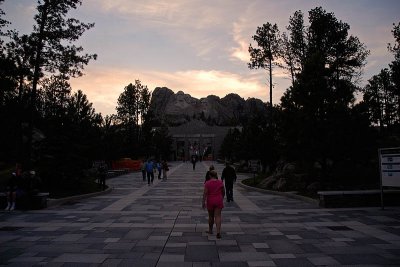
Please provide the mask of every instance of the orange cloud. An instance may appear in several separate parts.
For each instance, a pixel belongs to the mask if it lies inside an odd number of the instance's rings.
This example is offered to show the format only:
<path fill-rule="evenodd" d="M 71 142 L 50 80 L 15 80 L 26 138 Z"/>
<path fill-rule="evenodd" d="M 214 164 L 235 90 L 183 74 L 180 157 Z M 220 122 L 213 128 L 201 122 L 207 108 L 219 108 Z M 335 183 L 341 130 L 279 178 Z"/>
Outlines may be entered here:
<path fill-rule="evenodd" d="M 247 74 L 241 75 L 233 73 L 213 70 L 194 70 L 170 72 L 133 70 L 120 68 L 108 68 L 91 66 L 87 68 L 85 76 L 72 80 L 71 84 L 74 91 L 78 90 L 82 90 L 93 104 L 97 112 L 101 112 L 103 115 L 116 114 L 117 99 L 127 85 L 138 79 L 152 91 L 157 87 L 167 87 L 176 92 L 183 91 L 197 98 L 205 97 L 212 94 L 222 97 L 230 93 L 236 93 L 244 98 L 255 97 L 267 101 L 268 98 L 269 86 L 261 83 L 263 72 L 251 71 Z M 277 88 L 274 91 L 273 99 L 274 103 L 278 103 L 283 91 Z"/>

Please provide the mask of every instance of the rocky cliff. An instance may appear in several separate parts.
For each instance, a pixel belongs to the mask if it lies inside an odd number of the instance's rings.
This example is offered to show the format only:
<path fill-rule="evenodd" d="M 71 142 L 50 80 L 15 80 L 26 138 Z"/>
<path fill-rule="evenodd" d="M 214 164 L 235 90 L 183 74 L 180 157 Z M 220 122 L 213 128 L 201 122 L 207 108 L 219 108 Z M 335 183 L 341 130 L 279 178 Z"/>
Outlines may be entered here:
<path fill-rule="evenodd" d="M 258 99 L 252 98 L 245 100 L 238 95 L 231 93 L 222 98 L 214 95 L 210 95 L 204 98 L 197 99 L 181 91 L 175 93 L 171 90 L 165 87 L 156 87 L 152 94 L 150 109 L 155 116 L 156 120 L 163 121 L 171 125 L 177 125 L 185 123 L 195 118 L 203 120 L 209 124 L 226 125 L 238 125 L 243 117 L 249 117 L 261 112 L 265 114 L 267 110 L 265 103 Z"/>

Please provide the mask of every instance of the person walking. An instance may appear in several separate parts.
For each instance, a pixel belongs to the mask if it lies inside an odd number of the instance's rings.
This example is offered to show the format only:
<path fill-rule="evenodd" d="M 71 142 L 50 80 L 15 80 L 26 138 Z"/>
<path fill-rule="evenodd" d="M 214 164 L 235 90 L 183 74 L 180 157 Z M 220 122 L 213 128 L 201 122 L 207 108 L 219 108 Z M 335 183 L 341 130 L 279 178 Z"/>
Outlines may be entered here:
<path fill-rule="evenodd" d="M 162 169 L 162 165 L 160 161 L 158 161 L 156 165 L 157 166 L 158 176 L 158 180 L 162 179 L 161 178 Z"/>
<path fill-rule="evenodd" d="M 106 189 L 106 182 L 107 172 L 107 168 L 105 163 L 103 163 L 98 167 L 99 183 L 99 184 L 103 191 Z"/>
<path fill-rule="evenodd" d="M 164 181 L 167 180 L 167 172 L 169 171 L 169 167 L 167 161 L 165 160 L 163 160 L 162 165 L 163 179 Z"/>
<path fill-rule="evenodd" d="M 154 178 L 154 165 L 153 161 L 149 158 L 147 162 L 146 161 L 145 169 L 146 169 L 148 185 L 150 186 L 150 183 L 153 184 Z"/>
<path fill-rule="evenodd" d="M 144 160 L 142 160 L 141 165 L 141 169 L 143 181 L 147 180 L 146 179 L 146 169 L 145 164 L 146 166 L 146 161 Z"/>
<path fill-rule="evenodd" d="M 8 181 L 6 191 L 7 207 L 4 209 L 7 211 L 13 211 L 15 208 L 16 199 L 17 183 L 17 176 L 15 172 L 13 172 L 9 180 Z"/>
<path fill-rule="evenodd" d="M 209 169 L 206 173 L 205 177 L 205 181 L 206 183 L 209 179 L 210 181 L 210 171 L 214 170 L 215 169 L 214 165 L 210 165 Z"/>
<path fill-rule="evenodd" d="M 193 166 L 193 170 L 195 170 L 197 160 L 197 156 L 196 155 L 192 155 L 191 160 Z"/>
<path fill-rule="evenodd" d="M 223 182 L 218 179 L 217 171 L 213 170 L 209 174 L 210 178 L 204 185 L 203 197 L 202 204 L 203 209 L 207 207 L 208 215 L 208 220 L 209 228 L 207 232 L 209 234 L 213 234 L 213 226 L 215 222 L 217 233 L 216 235 L 217 239 L 221 239 L 222 210 L 224 206 L 223 204 L 223 200 L 225 193 Z"/>
<path fill-rule="evenodd" d="M 225 182 L 225 187 L 227 198 L 227 202 L 233 201 L 233 185 L 237 178 L 237 176 L 235 170 L 230 164 L 229 162 L 226 162 L 226 167 L 224 168 L 221 176 L 221 180 Z"/>

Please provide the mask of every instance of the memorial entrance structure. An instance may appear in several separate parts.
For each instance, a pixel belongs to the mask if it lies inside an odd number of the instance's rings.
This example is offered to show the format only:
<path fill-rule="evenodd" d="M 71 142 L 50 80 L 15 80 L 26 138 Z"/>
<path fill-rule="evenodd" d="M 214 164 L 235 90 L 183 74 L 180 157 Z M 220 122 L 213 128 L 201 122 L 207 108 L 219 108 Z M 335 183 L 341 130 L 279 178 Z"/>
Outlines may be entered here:
<path fill-rule="evenodd" d="M 215 126 L 208 126 L 205 122 L 198 120 L 194 120 L 176 127 L 168 127 L 169 133 L 173 139 L 172 147 L 174 160 L 188 161 L 194 155 L 200 160 L 216 160 L 222 143 L 229 130 L 235 127 Z"/>

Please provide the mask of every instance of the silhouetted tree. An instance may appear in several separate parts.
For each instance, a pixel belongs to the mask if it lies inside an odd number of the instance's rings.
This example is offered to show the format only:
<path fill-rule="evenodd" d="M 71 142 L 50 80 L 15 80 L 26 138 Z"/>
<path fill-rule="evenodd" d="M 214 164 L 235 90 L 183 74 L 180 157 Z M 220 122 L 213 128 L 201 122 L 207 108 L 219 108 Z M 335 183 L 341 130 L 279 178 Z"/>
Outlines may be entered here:
<path fill-rule="evenodd" d="M 306 28 L 304 24 L 304 14 L 300 11 L 296 11 L 289 19 L 289 25 L 286 27 L 290 34 L 283 33 L 282 36 L 284 46 L 283 47 L 281 55 L 285 63 L 290 71 L 292 82 L 292 86 L 296 79 L 296 75 L 301 72 L 304 67 L 305 62 L 306 58 L 306 53 L 308 49 L 308 44 L 307 37 Z"/>
<path fill-rule="evenodd" d="M 135 80 L 135 84 L 130 84 L 124 88 L 124 91 L 120 95 L 118 99 L 117 115 L 123 125 L 123 127 L 126 132 L 126 153 L 132 155 L 136 154 L 139 150 L 141 145 L 140 143 L 144 137 L 141 131 L 142 127 L 140 126 L 143 124 L 150 105 L 150 93 L 147 86 L 141 84 L 141 80 Z"/>
<path fill-rule="evenodd" d="M 37 104 L 39 116 L 36 120 L 36 125 L 40 130 L 37 134 L 43 135 L 40 143 L 34 142 L 36 149 L 34 150 L 38 159 L 38 167 L 48 189 L 54 192 L 68 191 L 77 193 L 79 190 L 83 190 L 82 185 L 87 183 L 88 179 L 85 175 L 85 170 L 90 168 L 93 160 L 104 159 L 103 141 L 101 131 L 101 124 L 102 120 L 101 115 L 95 112 L 93 106 L 82 91 L 71 93 L 69 84 L 64 80 L 58 77 L 41 80 L 41 88 L 38 92 Z"/>
<path fill-rule="evenodd" d="M 400 42 L 400 23 L 396 27 L 395 23 L 392 32 L 395 39 L 395 44 L 388 44 L 388 49 L 394 56 L 394 60 L 389 65 L 389 69 L 387 68 L 382 69 L 379 74 L 375 75 L 368 80 L 368 84 L 363 89 L 363 102 L 367 105 L 370 121 L 372 125 L 379 125 L 382 134 L 387 129 L 389 136 L 397 124 L 400 125 L 400 77 L 400 50 L 399 46 Z"/>
<path fill-rule="evenodd" d="M 389 64 L 390 70 L 390 76 L 392 84 L 392 92 L 395 98 L 394 102 L 397 102 L 397 124 L 400 124 L 400 23 L 396 24 L 398 25 L 394 24 L 393 25 L 392 33 L 395 40 L 395 41 L 394 45 L 390 44 L 388 46 L 389 51 L 394 54 L 394 60 Z"/>
<path fill-rule="evenodd" d="M 140 132 L 138 138 L 138 140 L 142 140 L 143 138 L 143 123 L 144 125 L 146 119 L 146 115 L 148 112 L 150 107 L 151 93 L 147 87 L 148 86 L 142 86 L 140 91 L 139 110 L 138 109 L 140 116 L 140 127 L 139 125 Z"/>
<path fill-rule="evenodd" d="M 281 100 L 282 115 L 279 127 L 283 146 L 284 158 L 305 161 L 311 168 L 317 160 L 322 166 L 325 178 L 331 177 L 327 165 L 329 161 L 338 162 L 346 158 L 349 153 L 349 147 L 354 147 L 351 141 L 353 137 L 351 130 L 354 116 L 352 114 L 351 109 L 355 99 L 354 94 L 357 88 L 357 81 L 369 52 L 357 38 L 348 34 L 350 26 L 336 18 L 333 13 L 329 13 L 318 7 L 309 11 L 309 27 L 304 26 L 301 12 L 296 12 L 291 19 L 288 28 L 292 37 L 288 43 L 292 45 L 292 52 L 294 65 L 293 69 L 297 71 L 296 78 L 293 84 L 285 93 Z"/>
<path fill-rule="evenodd" d="M 169 134 L 168 127 L 164 125 L 153 131 L 151 146 L 149 146 L 147 152 L 150 154 L 146 156 L 149 156 L 154 155 L 156 159 L 169 159 L 172 152 L 172 144 L 173 140 L 171 136 Z"/>
<path fill-rule="evenodd" d="M 277 60 L 280 53 L 280 49 L 281 43 L 279 34 L 279 30 L 276 24 L 272 25 L 271 23 L 267 22 L 261 27 L 257 27 L 256 35 L 252 36 L 253 40 L 256 41 L 258 48 L 254 48 L 251 43 L 248 50 L 250 54 L 250 62 L 247 66 L 251 69 L 255 69 L 260 68 L 268 70 L 269 74 L 269 79 L 270 107 L 273 108 L 272 99 L 272 92 L 273 84 L 272 77 L 273 67 L 273 63 Z"/>
<path fill-rule="evenodd" d="M 10 24 L 11 23 L 3 18 L 3 17 L 5 14 L 5 12 L 0 7 L 0 36 L 3 36 L 7 34 L 3 31 L 3 29 L 4 27 Z M 2 48 L 3 40 L 0 40 L 0 48 Z M 4 1 L 5 0 L 0 0 L 0 6 Z"/>
<path fill-rule="evenodd" d="M 382 131 L 386 127 L 390 127 L 394 125 L 398 117 L 397 108 L 397 99 L 394 93 L 394 89 L 393 85 L 391 81 L 390 73 L 388 69 L 382 69 L 378 75 L 374 75 L 368 82 L 363 91 L 363 101 L 368 105 L 370 114 L 370 119 L 372 123 L 379 125 Z"/>
<path fill-rule="evenodd" d="M 46 72 L 53 73 L 57 73 L 65 77 L 74 77 L 81 76 L 83 67 L 88 64 L 91 59 L 96 59 L 97 55 L 93 54 L 81 54 L 83 47 L 73 45 L 85 31 L 93 27 L 93 23 L 85 24 L 74 18 L 67 18 L 66 16 L 71 9 L 75 9 L 83 2 L 80 0 L 38 0 L 37 13 L 34 18 L 35 22 L 30 39 L 33 53 L 30 60 L 33 75 L 30 102 L 30 111 L 31 117 L 29 121 L 30 128 L 30 132 L 32 132 L 34 120 L 33 122 L 36 111 L 37 89 L 40 80 Z M 29 148 L 32 141 L 32 135 L 29 135 Z M 27 159 L 30 160 L 29 154 Z"/>
<path fill-rule="evenodd" d="M 219 157 L 223 159 L 225 159 L 229 161 L 233 160 L 242 159 L 240 156 L 242 150 L 242 146 L 243 146 L 247 145 L 245 143 L 241 142 L 241 135 L 240 131 L 236 128 L 229 130 L 222 143 L 221 146 L 219 153 Z"/>
<path fill-rule="evenodd" d="M 9 163 L 19 162 L 21 158 L 21 151 L 25 152 L 26 163 L 35 163 L 34 167 L 39 170 L 47 188 L 53 192 L 70 191 L 77 194 L 79 190 L 87 190 L 83 184 L 90 184 L 90 180 L 85 174 L 85 170 L 90 167 L 93 160 L 104 155 L 101 128 L 102 117 L 94 111 L 93 106 L 82 91 L 72 94 L 69 82 L 70 77 L 76 77 L 82 75 L 82 69 L 91 59 L 95 59 L 96 55 L 82 54 L 83 49 L 72 44 L 82 35 L 85 30 L 92 28 L 94 24 L 84 24 L 75 19 L 66 17 L 69 10 L 77 8 L 81 1 L 75 0 L 38 0 L 34 28 L 31 34 L 20 35 L 14 30 L 9 30 L 6 34 L 0 29 L 2 35 L 9 38 L 9 42 L 1 42 L 0 69 L 0 82 L 2 86 L 0 106 L 0 123 L 5 126 L 1 134 L 0 143 L 1 147 L 0 160 Z M 27 146 L 21 146 L 23 139 L 29 140 Z M 25 171 L 33 166 L 28 164 L 23 167 Z M 0 19 L 0 28 L 5 25 Z"/>

